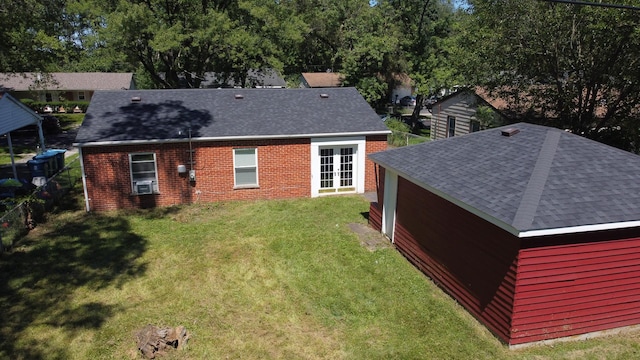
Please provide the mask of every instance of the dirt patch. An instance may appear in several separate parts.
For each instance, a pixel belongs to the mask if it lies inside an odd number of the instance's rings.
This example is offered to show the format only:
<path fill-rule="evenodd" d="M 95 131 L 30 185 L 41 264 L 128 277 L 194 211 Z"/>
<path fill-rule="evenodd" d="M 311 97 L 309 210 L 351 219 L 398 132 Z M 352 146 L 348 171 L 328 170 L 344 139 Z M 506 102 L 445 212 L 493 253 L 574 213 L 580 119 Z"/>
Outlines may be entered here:
<path fill-rule="evenodd" d="M 374 251 L 381 249 L 393 247 L 388 239 L 383 235 L 366 224 L 354 223 L 347 224 L 351 230 L 358 235 L 361 245 L 365 247 L 369 250 Z"/>

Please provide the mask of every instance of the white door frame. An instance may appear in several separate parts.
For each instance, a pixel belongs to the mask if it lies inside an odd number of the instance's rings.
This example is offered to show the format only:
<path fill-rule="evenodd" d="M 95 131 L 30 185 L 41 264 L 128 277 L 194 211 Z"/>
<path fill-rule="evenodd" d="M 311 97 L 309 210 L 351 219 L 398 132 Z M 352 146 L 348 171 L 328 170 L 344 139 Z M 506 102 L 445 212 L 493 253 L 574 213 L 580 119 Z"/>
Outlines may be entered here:
<path fill-rule="evenodd" d="M 394 241 L 394 237 L 396 214 L 398 179 L 398 174 L 390 171 L 389 169 L 385 169 L 385 175 L 382 216 L 382 233 L 386 235 L 390 239 L 393 244 Z"/>
<path fill-rule="evenodd" d="M 355 193 L 364 193 L 365 183 L 365 167 L 366 145 L 366 137 L 362 136 L 356 137 L 341 137 L 319 138 L 311 138 L 311 197 L 316 197 L 329 194 L 320 193 L 320 148 L 330 146 L 341 146 L 345 147 L 349 146 L 354 148 L 353 161 L 353 170 Z"/>

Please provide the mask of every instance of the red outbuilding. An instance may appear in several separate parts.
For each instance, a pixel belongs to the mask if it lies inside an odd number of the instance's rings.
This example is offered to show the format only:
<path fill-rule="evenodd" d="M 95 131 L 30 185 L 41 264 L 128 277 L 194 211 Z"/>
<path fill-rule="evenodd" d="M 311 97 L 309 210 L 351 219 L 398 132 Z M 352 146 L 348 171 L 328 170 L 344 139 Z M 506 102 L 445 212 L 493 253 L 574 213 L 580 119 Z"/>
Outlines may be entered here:
<path fill-rule="evenodd" d="M 640 157 L 561 130 L 522 123 L 374 154 L 368 157 L 377 165 L 378 202 L 371 205 L 370 222 L 388 236 L 404 256 L 454 298 L 510 347 L 556 339 L 586 338 L 629 328 L 640 323 Z"/>

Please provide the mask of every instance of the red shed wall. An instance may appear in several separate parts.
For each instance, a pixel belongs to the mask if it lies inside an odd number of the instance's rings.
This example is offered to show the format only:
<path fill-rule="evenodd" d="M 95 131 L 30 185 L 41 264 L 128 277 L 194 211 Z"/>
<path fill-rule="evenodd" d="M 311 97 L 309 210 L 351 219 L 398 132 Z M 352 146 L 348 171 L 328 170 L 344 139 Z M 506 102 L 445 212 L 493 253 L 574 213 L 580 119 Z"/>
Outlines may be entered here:
<path fill-rule="evenodd" d="M 178 174 L 177 167 L 181 164 L 189 167 L 189 143 L 174 143 L 116 146 L 83 147 L 82 151 L 87 190 L 91 210 L 100 211 L 124 208 L 140 208 L 191 203 L 195 201 L 215 201 L 228 200 L 289 198 L 311 196 L 310 139 L 284 139 L 280 140 L 256 140 L 225 142 L 193 142 L 194 168 L 196 172 L 196 182 L 190 182 L 186 174 Z M 132 195 L 129 154 L 138 152 L 155 152 L 158 171 L 159 194 L 147 195 Z M 258 188 L 234 189 L 233 148 L 256 147 L 258 151 Z M 366 153 L 386 150 L 386 136 L 373 136 L 367 138 Z M 365 192 L 375 189 L 374 163 L 366 159 L 365 170 Z"/>
<path fill-rule="evenodd" d="M 382 213 L 384 194 L 384 177 L 385 171 L 384 167 L 376 165 L 375 170 L 376 182 L 377 186 L 376 190 L 377 202 L 371 202 L 369 211 L 368 222 L 371 227 L 378 231 L 382 231 Z"/>
<path fill-rule="evenodd" d="M 398 183 L 398 192 L 394 241 L 399 251 L 444 289 L 505 342 L 509 341 L 516 277 L 517 256 L 520 242 L 518 238 L 399 176 Z"/>
<path fill-rule="evenodd" d="M 515 297 L 511 345 L 513 345 L 589 333 L 638 324 L 640 324 L 640 254 L 640 244 L 639 229 L 614 232 L 607 232 L 575 235 L 545 239 L 524 239 L 525 248 L 520 251 L 519 269 L 516 284 L 517 292 Z M 630 237 L 634 232 L 636 237 Z"/>

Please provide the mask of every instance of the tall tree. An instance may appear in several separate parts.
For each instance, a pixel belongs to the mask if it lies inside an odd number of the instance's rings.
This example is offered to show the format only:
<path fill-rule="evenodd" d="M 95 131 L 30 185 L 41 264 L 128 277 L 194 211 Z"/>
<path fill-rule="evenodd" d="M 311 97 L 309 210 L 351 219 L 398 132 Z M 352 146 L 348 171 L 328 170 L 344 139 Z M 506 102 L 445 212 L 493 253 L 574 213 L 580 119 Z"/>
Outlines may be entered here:
<path fill-rule="evenodd" d="M 453 25 L 454 8 L 450 0 L 421 0 L 417 1 L 391 0 L 390 2 L 396 10 L 397 16 L 396 20 L 404 26 L 404 33 L 402 47 L 407 60 L 408 72 L 413 81 L 416 88 L 416 106 L 412 115 L 412 123 L 417 123 L 421 106 L 425 97 L 454 84 L 455 78 L 450 70 L 451 66 L 449 61 L 451 49 L 451 45 L 447 39 L 450 37 Z"/>
<path fill-rule="evenodd" d="M 66 0 L 4 0 L 0 9 L 0 60 L 0 72 L 14 72 L 45 71 L 55 69 L 55 65 L 63 59 L 65 43 L 60 40 L 59 35 L 64 34 L 65 27 L 63 16 Z"/>
<path fill-rule="evenodd" d="M 398 76 L 404 69 L 404 57 L 400 46 L 403 35 L 400 30 L 400 26 L 394 21 L 393 17 L 387 16 L 392 10 L 387 2 L 371 6 L 368 1 L 358 1 L 352 16 L 345 20 L 342 26 L 342 34 L 336 56 L 342 66 L 340 71 L 344 76 L 344 85 L 356 87 L 369 103 L 375 106 L 382 106 L 386 102 Z"/>
<path fill-rule="evenodd" d="M 640 56 L 640 11 L 551 2 L 506 0 L 497 2 L 490 0 L 471 0 L 467 21 L 468 53 L 480 66 L 467 68 L 470 79 L 476 79 L 475 83 L 499 90 L 499 95 L 511 99 L 513 107 L 529 111 L 529 120 L 568 129 L 576 133 L 632 151 L 640 152 L 640 133 L 638 124 L 640 113 L 640 73 L 637 69 Z M 631 0 L 619 2 L 631 5 Z"/>
<path fill-rule="evenodd" d="M 98 30 L 102 37 L 113 49 L 126 55 L 130 62 L 141 64 L 150 79 L 160 88 L 198 87 L 207 72 L 223 73 L 242 81 L 248 70 L 267 67 L 282 68 L 283 49 L 302 40 L 298 27 L 303 27 L 302 23 L 293 18 L 279 2 L 268 3 L 251 0 L 232 1 L 222 0 L 215 1 L 207 0 L 194 1 L 166 0 L 128 1 L 120 0 L 115 7 L 107 10 L 106 25 Z M 100 7 L 100 1 L 96 1 L 96 7 Z"/>

